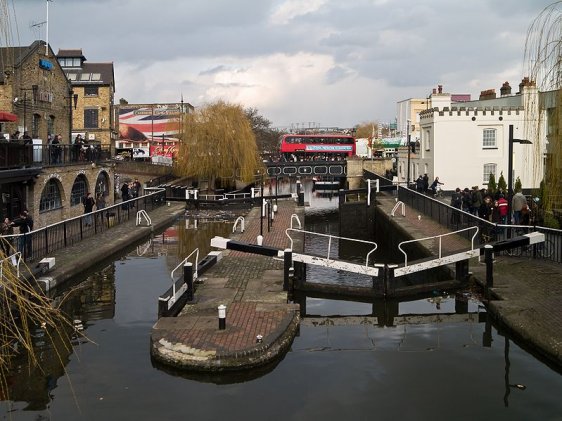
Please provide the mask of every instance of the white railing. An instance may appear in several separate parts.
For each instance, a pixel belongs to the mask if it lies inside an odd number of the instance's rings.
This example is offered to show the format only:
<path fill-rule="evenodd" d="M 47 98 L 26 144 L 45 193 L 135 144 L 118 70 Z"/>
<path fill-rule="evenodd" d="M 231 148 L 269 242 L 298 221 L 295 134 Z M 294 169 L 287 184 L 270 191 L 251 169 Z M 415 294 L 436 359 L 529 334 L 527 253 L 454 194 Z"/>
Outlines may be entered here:
<path fill-rule="evenodd" d="M 298 224 L 298 229 L 302 229 L 302 226 L 299 218 L 297 214 L 292 214 L 291 217 L 290 228 L 292 229 L 294 228 L 293 224 L 293 220 L 297 220 L 296 221 Z"/>
<path fill-rule="evenodd" d="M 241 233 L 243 233 L 245 229 L 245 220 L 243 216 L 239 216 L 236 220 L 233 226 L 232 232 L 235 233 L 238 225 L 238 222 L 240 222 L 241 228 Z"/>
<path fill-rule="evenodd" d="M 405 241 L 399 243 L 398 248 L 402 253 L 405 257 L 404 264 L 406 268 L 408 265 L 408 258 L 407 253 L 403 250 L 402 245 L 412 243 L 425 241 L 434 239 L 438 239 L 438 258 L 442 258 L 442 239 L 445 237 L 458 234 L 467 231 L 474 230 L 475 232 L 471 240 L 471 250 L 475 250 L 475 240 L 478 234 L 479 230 L 478 226 L 473 226 L 456 231 L 435 236 L 428 237 L 417 239 Z"/>
<path fill-rule="evenodd" d="M 326 259 L 330 261 L 330 256 L 332 239 L 351 241 L 353 242 L 373 245 L 374 247 L 367 253 L 365 261 L 365 267 L 369 267 L 369 259 L 371 254 L 375 252 L 378 246 L 375 242 L 344 237 L 334 236 L 327 234 L 318 233 L 299 229 L 288 228 L 286 230 L 286 234 L 290 241 L 290 249 L 293 250 L 293 239 L 288 232 L 294 232 L 299 233 L 319 236 L 328 238 L 328 249 Z"/>
<path fill-rule="evenodd" d="M 151 226 L 152 224 L 151 219 L 148 214 L 145 210 L 140 210 L 137 212 L 136 219 L 136 226 L 137 226 L 141 225 L 143 216 L 147 223 L 147 226 Z"/>
<path fill-rule="evenodd" d="M 194 266 L 193 279 L 196 280 L 198 275 L 197 270 L 197 265 L 199 261 L 199 248 L 197 248 L 194 250 L 183 260 L 171 271 L 171 277 L 172 281 L 174 281 L 174 272 L 185 264 L 191 256 L 195 253 L 196 257 Z M 174 290 L 174 295 L 175 293 L 175 286 L 173 286 Z M 175 285 L 175 282 L 172 284 Z"/>
<path fill-rule="evenodd" d="M 394 217 L 394 215 L 399 206 L 400 208 L 401 206 L 401 213 L 404 218 L 405 216 L 405 205 L 402 201 L 398 201 L 393 208 L 391 212 L 391 216 Z"/>

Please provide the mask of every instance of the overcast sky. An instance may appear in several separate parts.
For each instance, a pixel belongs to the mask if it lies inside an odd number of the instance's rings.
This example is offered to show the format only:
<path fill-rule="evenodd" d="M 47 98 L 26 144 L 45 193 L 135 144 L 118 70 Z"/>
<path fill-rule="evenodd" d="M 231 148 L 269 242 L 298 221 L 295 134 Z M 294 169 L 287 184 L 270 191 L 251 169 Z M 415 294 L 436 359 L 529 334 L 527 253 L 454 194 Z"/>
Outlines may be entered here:
<path fill-rule="evenodd" d="M 218 99 L 255 108 L 275 126 L 284 127 L 298 124 L 349 127 L 365 121 L 389 121 L 395 118 L 397 101 L 413 97 L 424 98 L 440 83 L 446 92 L 471 94 L 474 99 L 483 90 L 494 88 L 498 94 L 502 83 L 508 81 L 516 89 L 522 77 L 525 36 L 532 21 L 552 0 L 185 0 L 55 0 L 49 3 L 49 42 L 53 50 L 81 48 L 89 62 L 114 62 L 116 82 L 116 101 L 122 97 L 133 103 L 179 102 L 181 98 L 197 107 Z M 35 39 L 45 39 L 46 25 L 31 26 L 46 20 L 47 0 L 4 0 L 9 4 L 14 45 L 28 45 Z"/>

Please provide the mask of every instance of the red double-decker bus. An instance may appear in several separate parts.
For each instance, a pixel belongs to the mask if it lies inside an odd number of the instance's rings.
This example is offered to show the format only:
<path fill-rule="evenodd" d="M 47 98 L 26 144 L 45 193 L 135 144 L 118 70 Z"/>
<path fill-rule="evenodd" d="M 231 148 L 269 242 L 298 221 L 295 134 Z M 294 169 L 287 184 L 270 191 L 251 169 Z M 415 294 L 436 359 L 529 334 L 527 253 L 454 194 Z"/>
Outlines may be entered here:
<path fill-rule="evenodd" d="M 332 134 L 319 133 L 315 134 L 286 134 L 281 137 L 280 152 L 287 161 L 344 159 L 347 157 L 355 155 L 356 151 L 355 139 L 354 136 L 346 134 Z"/>

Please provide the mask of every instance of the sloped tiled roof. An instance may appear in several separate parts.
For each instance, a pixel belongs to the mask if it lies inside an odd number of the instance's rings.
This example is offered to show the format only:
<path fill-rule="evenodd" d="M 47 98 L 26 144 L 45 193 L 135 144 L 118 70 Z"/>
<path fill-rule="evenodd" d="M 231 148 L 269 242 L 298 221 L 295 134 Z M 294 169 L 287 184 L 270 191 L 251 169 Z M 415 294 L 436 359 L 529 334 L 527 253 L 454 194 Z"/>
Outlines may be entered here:
<path fill-rule="evenodd" d="M 77 57 L 82 59 L 85 60 L 85 58 L 82 52 L 82 49 L 59 49 L 57 54 L 57 58 L 62 57 Z"/>

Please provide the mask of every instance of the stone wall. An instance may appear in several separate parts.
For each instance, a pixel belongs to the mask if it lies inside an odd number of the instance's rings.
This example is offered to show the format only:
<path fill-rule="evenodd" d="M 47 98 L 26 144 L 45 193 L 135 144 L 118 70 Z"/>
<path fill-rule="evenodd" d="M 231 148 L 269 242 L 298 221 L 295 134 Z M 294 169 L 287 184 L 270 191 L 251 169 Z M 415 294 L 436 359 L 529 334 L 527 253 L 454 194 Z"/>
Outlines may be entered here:
<path fill-rule="evenodd" d="M 372 159 L 347 159 L 347 178 L 349 189 L 355 189 L 360 188 L 360 184 L 363 177 L 363 170 L 367 170 L 379 175 L 384 175 L 387 170 L 392 170 L 393 163 L 391 158 L 376 158 Z"/>

